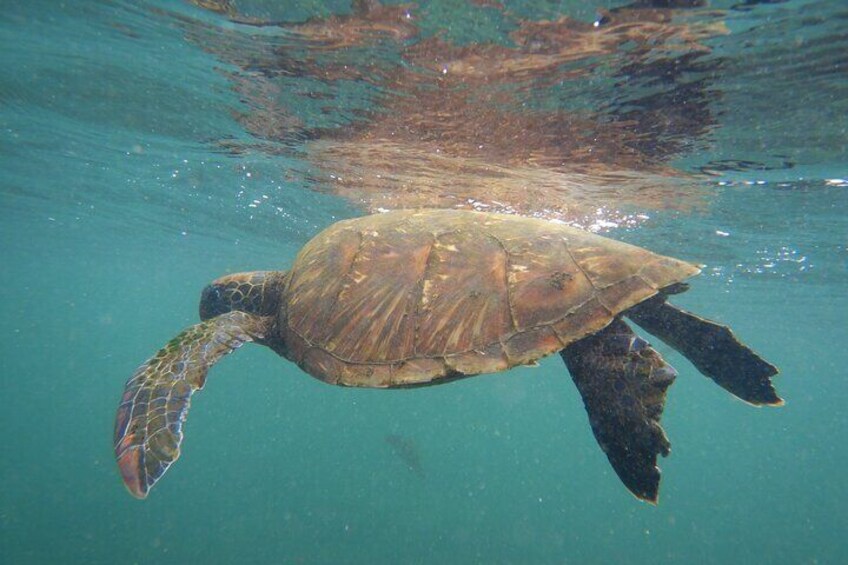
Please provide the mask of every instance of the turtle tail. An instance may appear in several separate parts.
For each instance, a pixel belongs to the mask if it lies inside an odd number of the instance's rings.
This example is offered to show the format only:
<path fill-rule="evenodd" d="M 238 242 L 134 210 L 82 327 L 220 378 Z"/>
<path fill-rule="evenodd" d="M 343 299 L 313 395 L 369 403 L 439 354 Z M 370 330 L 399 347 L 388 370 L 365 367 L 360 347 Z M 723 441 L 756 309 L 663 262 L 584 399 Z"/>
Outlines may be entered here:
<path fill-rule="evenodd" d="M 192 393 L 203 387 L 208 370 L 222 357 L 238 348 L 244 343 L 263 339 L 273 326 L 273 318 L 256 316 L 242 312 L 229 312 L 189 327 L 173 339 L 139 368 L 127 382 L 116 418 L 114 438 L 115 455 L 124 483 L 132 495 L 144 499 L 152 487 L 179 456 L 183 435 L 182 426 L 187 414 Z"/>

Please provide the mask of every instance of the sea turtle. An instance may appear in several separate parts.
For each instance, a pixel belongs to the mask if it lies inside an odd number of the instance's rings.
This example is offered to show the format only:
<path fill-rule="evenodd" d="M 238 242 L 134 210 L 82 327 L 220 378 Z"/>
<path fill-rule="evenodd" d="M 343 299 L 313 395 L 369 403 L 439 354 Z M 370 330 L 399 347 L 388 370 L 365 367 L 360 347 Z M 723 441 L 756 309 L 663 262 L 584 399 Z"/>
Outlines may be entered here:
<path fill-rule="evenodd" d="M 659 423 L 667 389 L 677 374 L 648 343 L 633 333 L 624 316 L 682 353 L 704 374 L 744 401 L 757 405 L 782 405 L 769 379 L 778 370 L 738 341 L 729 329 L 669 305 L 667 296 L 687 289 L 683 280 L 700 272 L 694 265 L 555 222 L 517 216 L 454 210 L 401 210 L 338 222 L 313 238 L 301 250 L 289 271 L 260 271 L 220 277 L 203 290 L 200 307 L 201 322 L 183 331 L 137 370 L 128 381 L 117 414 L 114 439 L 116 457 L 125 484 L 133 495 L 142 499 L 178 456 L 191 393 L 203 387 L 209 368 L 222 357 L 248 341 L 264 344 L 323 382 L 347 386 L 393 388 L 440 384 L 471 375 L 503 371 L 559 351 L 581 395 L 596 438 L 622 482 L 640 499 L 656 502 L 659 482 L 657 454 L 668 455 L 670 445 Z"/>

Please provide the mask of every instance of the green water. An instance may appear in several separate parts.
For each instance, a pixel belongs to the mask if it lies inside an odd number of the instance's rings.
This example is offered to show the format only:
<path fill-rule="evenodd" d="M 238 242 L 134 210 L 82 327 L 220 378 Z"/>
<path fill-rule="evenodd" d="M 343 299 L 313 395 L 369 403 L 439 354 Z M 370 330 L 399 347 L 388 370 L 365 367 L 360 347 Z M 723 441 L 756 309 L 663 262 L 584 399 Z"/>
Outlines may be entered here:
<path fill-rule="evenodd" d="M 732 34 L 716 41 L 731 62 L 723 66 L 720 121 L 705 146 L 681 157 L 679 167 L 693 169 L 716 159 L 793 159 L 795 169 L 733 171 L 705 181 L 709 205 L 694 212 L 658 212 L 641 225 L 607 234 L 708 266 L 677 304 L 725 323 L 782 371 L 775 384 L 787 404 L 779 409 L 756 409 L 731 398 L 663 344 L 656 347 L 679 371 L 662 421 L 672 443 L 672 455 L 661 461 L 663 476 L 659 506 L 641 504 L 622 487 L 591 434 L 581 400 L 558 356 L 536 366 L 412 391 L 351 390 L 324 385 L 264 348 L 249 345 L 214 368 L 205 390 L 194 397 L 181 458 L 143 502 L 126 494 L 113 459 L 112 424 L 124 381 L 147 356 L 196 319 L 199 293 L 206 282 L 227 271 L 286 268 L 307 239 L 334 221 L 363 213 L 349 202 L 308 186 L 309 167 L 297 152 L 225 154 L 211 140 L 251 140 L 232 114 L 246 108 L 229 87 L 228 65 L 186 37 L 185 19 L 216 29 L 239 28 L 220 17 L 178 2 L 4 2 L 0 24 L 0 261 L 0 431 L 0 562 L 10 563 L 842 563 L 848 560 L 846 365 L 848 298 L 848 199 L 846 138 L 845 56 L 828 48 L 831 59 L 809 59 L 810 76 L 798 72 L 806 57 L 803 46 L 785 57 L 768 57 L 778 31 L 810 45 L 845 45 L 846 12 L 839 2 L 790 2 L 731 13 Z M 423 7 L 430 30 L 455 10 L 473 10 L 437 2 Z M 386 437 L 402 436 L 421 462 L 416 473 Z M 762 72 L 743 54 L 747 39 L 761 51 Z M 292 7 L 291 21 L 303 20 L 316 7 L 304 2 Z M 581 6 L 565 4 L 544 9 L 592 18 Z M 488 11 L 475 28 L 484 32 L 494 16 Z M 345 7 L 323 4 L 324 16 Z M 299 171 L 294 181 L 280 171 Z"/>

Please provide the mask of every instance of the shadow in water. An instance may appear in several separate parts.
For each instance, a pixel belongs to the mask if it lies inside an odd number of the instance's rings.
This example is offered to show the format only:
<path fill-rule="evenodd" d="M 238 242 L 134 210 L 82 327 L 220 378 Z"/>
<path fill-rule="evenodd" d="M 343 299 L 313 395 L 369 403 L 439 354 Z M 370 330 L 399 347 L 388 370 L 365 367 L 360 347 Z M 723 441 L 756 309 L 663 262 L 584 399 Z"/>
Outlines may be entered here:
<path fill-rule="evenodd" d="M 407 469 L 421 479 L 425 478 L 425 473 L 421 461 L 420 453 L 416 444 L 412 439 L 396 434 L 387 434 L 384 438 L 385 443 L 387 444 L 394 455 L 403 462 Z"/>

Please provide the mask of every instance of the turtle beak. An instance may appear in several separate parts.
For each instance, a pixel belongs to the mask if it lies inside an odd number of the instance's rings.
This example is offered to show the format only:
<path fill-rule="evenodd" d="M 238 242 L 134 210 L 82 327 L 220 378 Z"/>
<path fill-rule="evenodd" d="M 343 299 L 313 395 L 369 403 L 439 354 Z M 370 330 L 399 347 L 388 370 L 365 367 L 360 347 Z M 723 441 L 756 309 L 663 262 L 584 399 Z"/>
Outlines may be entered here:
<path fill-rule="evenodd" d="M 231 310 L 230 305 L 224 300 L 225 294 L 221 286 L 213 283 L 205 287 L 202 292 L 199 310 L 201 320 L 206 320 L 227 312 Z"/>

